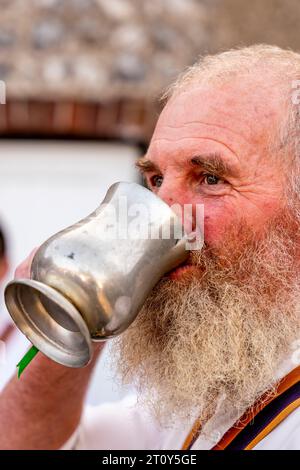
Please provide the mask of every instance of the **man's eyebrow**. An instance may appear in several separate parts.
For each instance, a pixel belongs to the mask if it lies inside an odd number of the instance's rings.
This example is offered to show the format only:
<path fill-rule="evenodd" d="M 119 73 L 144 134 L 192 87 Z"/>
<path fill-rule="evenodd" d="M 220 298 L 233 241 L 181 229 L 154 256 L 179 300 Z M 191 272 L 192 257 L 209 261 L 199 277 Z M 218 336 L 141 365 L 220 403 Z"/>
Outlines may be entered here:
<path fill-rule="evenodd" d="M 196 155 L 189 159 L 189 164 L 193 167 L 200 167 L 206 171 L 210 173 L 216 174 L 220 176 L 226 176 L 230 175 L 233 176 L 237 174 L 237 170 L 225 161 L 219 153 L 207 153 L 205 154 Z M 150 172 L 156 172 L 161 174 L 161 171 L 157 165 L 146 157 L 140 157 L 135 164 L 135 165 L 139 171 L 143 174 Z"/>
<path fill-rule="evenodd" d="M 223 159 L 220 154 L 216 153 L 210 153 L 206 154 L 196 155 L 190 159 L 190 162 L 193 167 L 198 166 L 210 173 L 216 174 L 220 176 L 227 176 L 229 175 L 234 176 L 237 172 L 235 168 L 234 168 Z"/>
<path fill-rule="evenodd" d="M 135 164 L 135 165 L 140 172 L 143 173 L 149 172 L 151 171 L 155 171 L 159 173 L 161 173 L 161 172 L 158 166 L 150 160 L 145 157 L 140 157 L 142 158 L 139 158 Z"/>

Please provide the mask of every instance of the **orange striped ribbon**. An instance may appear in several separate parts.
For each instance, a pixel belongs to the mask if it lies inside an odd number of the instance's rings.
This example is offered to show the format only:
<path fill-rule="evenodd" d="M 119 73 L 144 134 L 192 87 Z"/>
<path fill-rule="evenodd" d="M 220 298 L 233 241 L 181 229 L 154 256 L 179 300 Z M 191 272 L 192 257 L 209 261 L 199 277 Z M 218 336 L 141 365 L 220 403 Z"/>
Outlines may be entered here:
<path fill-rule="evenodd" d="M 233 427 L 229 429 L 218 443 L 211 450 L 224 450 L 250 422 L 257 414 L 276 398 L 300 381 L 300 366 L 293 370 L 279 382 L 276 393 L 272 394 L 268 393 L 264 394 L 258 402 L 251 409 L 246 411 L 242 417 L 237 421 Z M 297 399 L 278 414 L 275 419 L 270 422 L 255 438 L 247 446 L 244 450 L 250 450 L 255 446 L 295 409 L 300 405 L 300 399 Z M 185 440 L 181 450 L 187 450 L 191 448 L 201 433 L 201 423 L 199 418 L 196 419 L 190 432 Z"/>

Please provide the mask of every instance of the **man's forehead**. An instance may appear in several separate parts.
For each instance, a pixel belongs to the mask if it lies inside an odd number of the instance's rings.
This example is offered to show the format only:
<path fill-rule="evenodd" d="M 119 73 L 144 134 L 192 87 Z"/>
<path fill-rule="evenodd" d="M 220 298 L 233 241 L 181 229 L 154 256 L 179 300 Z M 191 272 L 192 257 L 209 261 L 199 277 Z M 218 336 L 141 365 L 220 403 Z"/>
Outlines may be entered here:
<path fill-rule="evenodd" d="M 237 81 L 223 85 L 218 85 L 194 86 L 187 90 L 170 99 L 163 111 L 158 122 L 159 127 L 180 127 L 200 123 L 214 124 L 226 126 L 248 136 L 254 136 L 257 127 L 257 131 L 261 130 L 263 125 L 269 126 L 270 120 L 274 119 L 280 108 L 280 94 L 276 87 L 262 83 L 258 84 L 241 82 Z"/>
<path fill-rule="evenodd" d="M 223 85 L 201 86 L 191 88 L 186 91 L 178 93 L 175 97 L 171 98 L 162 112 L 153 134 L 147 154 L 147 158 L 158 164 L 161 168 L 169 163 L 182 162 L 194 155 L 218 153 L 224 158 L 229 159 L 233 165 L 247 166 L 254 159 L 257 163 L 261 158 L 265 159 L 276 128 L 276 124 L 281 117 L 281 103 L 278 97 L 279 89 L 271 90 L 267 97 L 268 86 L 262 84 L 262 88 L 258 90 L 257 84 L 250 83 L 248 88 L 245 83 Z"/>
<path fill-rule="evenodd" d="M 214 151 L 236 155 L 242 146 L 247 154 L 255 141 L 252 131 L 251 120 L 245 117 L 246 109 L 243 110 L 243 123 L 240 115 L 238 116 L 235 108 L 241 104 L 233 105 L 234 97 L 223 89 L 217 94 L 210 88 L 197 88 L 186 91 L 171 99 L 162 112 L 154 132 L 149 149 L 152 157 L 170 152 L 174 156 L 177 152 L 182 158 L 184 153 L 197 154 L 198 149 L 202 153 L 210 153 Z"/>

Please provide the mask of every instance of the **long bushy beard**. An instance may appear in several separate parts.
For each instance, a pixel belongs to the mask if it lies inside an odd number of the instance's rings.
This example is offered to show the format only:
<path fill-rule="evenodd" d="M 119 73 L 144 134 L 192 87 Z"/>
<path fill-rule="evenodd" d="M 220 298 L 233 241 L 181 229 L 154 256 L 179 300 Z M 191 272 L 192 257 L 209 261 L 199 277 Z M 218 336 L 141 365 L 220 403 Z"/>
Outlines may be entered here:
<path fill-rule="evenodd" d="M 223 245 L 219 250 L 205 248 L 200 252 L 192 252 L 189 261 L 196 268 L 185 273 L 176 281 L 165 276 L 155 287 L 133 324 L 113 343 L 113 354 L 117 371 L 123 383 L 133 383 L 139 391 L 139 400 L 163 423 L 171 423 L 178 419 L 182 421 L 191 419 L 196 413 L 205 421 L 213 414 L 221 397 L 226 397 L 226 401 L 239 415 L 250 406 L 266 391 L 273 392 L 276 385 L 276 377 L 280 363 L 290 352 L 291 343 L 300 337 L 300 331 L 298 266 L 299 250 L 298 229 L 285 213 L 268 226 L 258 242 L 252 232 L 242 224 L 237 228 L 228 230 Z"/>

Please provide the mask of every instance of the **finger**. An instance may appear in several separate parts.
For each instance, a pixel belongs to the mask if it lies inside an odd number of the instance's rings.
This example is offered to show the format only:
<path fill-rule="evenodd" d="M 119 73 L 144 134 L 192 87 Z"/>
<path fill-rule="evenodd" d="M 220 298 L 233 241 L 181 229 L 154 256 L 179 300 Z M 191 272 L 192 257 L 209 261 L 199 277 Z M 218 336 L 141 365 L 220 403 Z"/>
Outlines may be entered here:
<path fill-rule="evenodd" d="M 38 247 L 37 247 L 35 248 L 34 248 L 26 259 L 16 268 L 14 276 L 15 280 L 17 278 L 30 278 L 30 272 L 31 264 L 35 254 L 38 249 Z"/>

